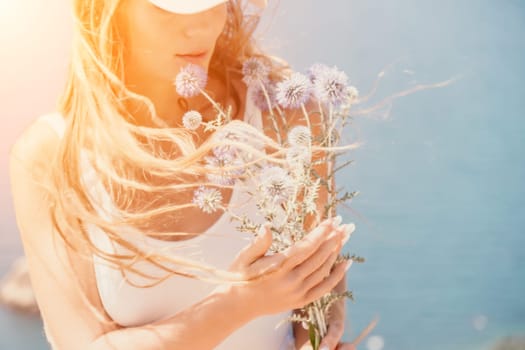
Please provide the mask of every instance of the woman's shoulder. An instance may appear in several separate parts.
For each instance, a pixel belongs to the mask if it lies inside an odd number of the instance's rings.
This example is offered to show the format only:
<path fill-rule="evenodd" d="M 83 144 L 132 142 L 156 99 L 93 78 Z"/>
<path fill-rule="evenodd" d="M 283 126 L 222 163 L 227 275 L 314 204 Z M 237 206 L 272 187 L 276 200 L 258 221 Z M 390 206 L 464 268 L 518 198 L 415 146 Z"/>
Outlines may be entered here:
<path fill-rule="evenodd" d="M 12 199 L 19 233 L 28 261 L 29 273 L 44 325 L 46 337 L 52 342 L 51 347 L 58 349 L 71 349 L 76 347 L 71 344 L 88 343 L 102 334 L 116 328 L 105 314 L 99 298 L 90 257 L 84 257 L 71 247 L 65 240 L 61 239 L 50 214 L 53 204 L 50 200 L 47 180 L 51 178 L 49 172 L 53 170 L 60 138 L 49 119 L 59 122 L 57 117 L 44 117 L 40 116 L 31 122 L 18 137 L 10 152 L 10 171 Z M 69 332 L 63 332 L 64 325 L 68 326 Z M 63 231 L 64 236 L 70 233 Z M 104 317 L 103 323 L 100 316 Z"/>
<path fill-rule="evenodd" d="M 38 116 L 24 129 L 16 139 L 10 150 L 11 161 L 21 161 L 31 166 L 48 164 L 58 145 L 64 128 L 60 113 L 53 112 Z"/>

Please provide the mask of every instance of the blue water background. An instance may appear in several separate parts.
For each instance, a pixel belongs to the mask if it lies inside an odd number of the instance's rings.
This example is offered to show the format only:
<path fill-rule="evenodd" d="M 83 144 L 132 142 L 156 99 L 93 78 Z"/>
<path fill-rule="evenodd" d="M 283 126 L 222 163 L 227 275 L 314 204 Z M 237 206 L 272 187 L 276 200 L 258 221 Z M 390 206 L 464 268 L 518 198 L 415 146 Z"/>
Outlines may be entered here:
<path fill-rule="evenodd" d="M 525 156 L 525 39 L 525 3 L 517 0 L 496 1 L 480 0 L 411 0 L 323 1 L 282 0 L 276 13 L 268 12 L 262 24 L 272 26 L 264 33 L 265 45 L 291 62 L 298 71 L 317 61 L 333 64 L 346 71 L 352 83 L 364 94 L 370 89 L 378 73 L 390 64 L 370 105 L 392 94 L 420 84 L 430 84 L 461 76 L 459 80 L 446 87 L 421 91 L 395 100 L 386 119 L 375 115 L 356 117 L 345 133 L 345 140 L 365 142 L 348 156 L 356 161 L 339 175 L 338 182 L 349 190 L 358 190 L 360 194 L 342 214 L 345 220 L 355 222 L 357 227 L 346 251 L 366 257 L 366 264 L 356 264 L 349 270 L 348 283 L 355 296 L 355 303 L 348 303 L 348 321 L 344 339 L 351 339 L 377 315 L 380 321 L 373 334 L 383 337 L 387 350 L 456 350 L 487 349 L 501 336 L 525 333 Z M 0 308 L 0 349 L 46 349 L 39 321 Z M 15 232 L 8 232 L 11 238 L 0 243 L 1 272 L 6 271 L 11 260 L 21 252 Z M 474 329 L 474 319 L 486 316 L 487 324 L 482 330 Z"/>

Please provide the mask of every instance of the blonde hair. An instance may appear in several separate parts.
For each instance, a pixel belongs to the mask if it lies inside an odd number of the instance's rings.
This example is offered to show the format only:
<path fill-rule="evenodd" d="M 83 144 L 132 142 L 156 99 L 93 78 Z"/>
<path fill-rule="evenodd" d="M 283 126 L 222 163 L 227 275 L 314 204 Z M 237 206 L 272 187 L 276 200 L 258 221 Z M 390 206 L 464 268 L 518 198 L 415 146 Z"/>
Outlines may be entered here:
<path fill-rule="evenodd" d="M 123 82 L 123 48 L 119 40 L 119 31 L 114 18 L 121 0 L 74 0 L 75 27 L 72 54 L 65 90 L 59 102 L 58 110 L 66 119 L 67 125 L 57 153 L 57 164 L 52 170 L 49 192 L 53 225 L 64 242 L 80 256 L 87 257 L 98 256 L 124 273 L 131 272 L 152 280 L 151 287 L 174 274 L 216 282 L 243 282 L 243 276 L 188 259 L 143 250 L 128 239 L 123 229 L 133 227 L 143 234 L 173 236 L 188 234 L 183 232 L 151 232 L 147 223 L 155 216 L 173 213 L 192 204 L 167 204 L 153 208 L 151 204 L 142 203 L 140 208 L 133 207 L 142 193 L 156 193 L 159 198 L 168 191 L 177 191 L 195 188 L 204 183 L 197 181 L 190 183 L 183 177 L 197 178 L 209 170 L 202 166 L 200 160 L 216 146 L 224 144 L 233 144 L 267 160 L 279 162 L 279 145 L 258 130 L 242 122 L 233 121 L 227 126 L 239 134 L 249 135 L 277 152 L 275 156 L 267 155 L 251 146 L 211 137 L 198 148 L 194 143 L 191 132 L 183 128 L 169 127 L 156 116 L 154 106 L 149 99 L 127 89 Z M 236 103 L 241 103 L 244 96 L 239 96 L 233 87 L 233 82 L 241 78 L 242 63 L 248 58 L 256 56 L 265 61 L 271 68 L 270 77 L 276 80 L 290 72 L 289 67 L 277 58 L 266 55 L 257 46 L 252 36 L 260 17 L 245 15 L 239 1 L 229 0 L 228 5 L 228 16 L 224 31 L 219 38 L 210 65 L 209 73 L 218 77 L 224 85 L 228 95 L 236 96 Z M 115 210 L 108 210 L 92 196 L 83 179 L 86 164 L 90 164 L 114 204 Z M 114 254 L 101 250 L 93 243 L 88 230 L 90 226 L 96 226 L 105 232 L 110 241 L 123 247 L 130 254 Z M 132 124 L 133 117 L 125 107 L 128 101 L 138 101 L 146 105 L 155 128 Z M 140 260 L 153 264 L 167 273 L 161 278 L 147 275 L 133 266 Z M 169 153 L 160 148 L 156 142 L 168 142 L 171 146 Z M 152 184 L 147 178 L 159 178 L 165 181 L 160 185 Z M 167 263 L 172 263 L 181 268 L 171 269 Z"/>

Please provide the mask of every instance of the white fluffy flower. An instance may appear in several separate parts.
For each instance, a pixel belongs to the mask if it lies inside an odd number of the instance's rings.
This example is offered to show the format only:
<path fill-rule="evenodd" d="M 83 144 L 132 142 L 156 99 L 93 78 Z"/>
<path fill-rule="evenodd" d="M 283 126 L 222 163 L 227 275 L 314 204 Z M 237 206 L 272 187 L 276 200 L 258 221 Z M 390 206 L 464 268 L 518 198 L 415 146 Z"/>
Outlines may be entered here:
<path fill-rule="evenodd" d="M 187 66 L 183 67 L 177 75 L 174 82 L 175 87 L 178 94 L 184 97 L 192 97 L 200 94 L 200 90 L 204 89 L 207 83 L 207 74 L 205 70 L 201 66 L 194 64 L 189 63 Z"/>
<path fill-rule="evenodd" d="M 236 150 L 229 146 L 219 146 L 213 148 L 213 156 L 209 156 L 205 157 L 207 165 L 206 166 L 210 171 L 207 175 L 208 179 L 212 182 L 219 185 L 226 185 L 226 186 L 235 184 L 236 180 L 244 173 L 243 165 L 244 163 L 237 157 Z"/>
<path fill-rule="evenodd" d="M 309 146 L 311 143 L 312 136 L 309 128 L 305 126 L 296 126 L 289 131 L 288 136 L 288 141 L 291 146 Z"/>
<path fill-rule="evenodd" d="M 309 78 L 312 83 L 316 83 L 315 82 L 320 74 L 321 74 L 329 68 L 326 64 L 320 63 L 315 63 L 308 69 L 307 74 Z"/>
<path fill-rule="evenodd" d="M 244 62 L 242 70 L 243 74 L 243 80 L 247 86 L 254 85 L 260 82 L 264 82 L 268 79 L 268 75 L 271 69 L 260 59 L 255 57 L 251 57 Z"/>
<path fill-rule="evenodd" d="M 293 169 L 298 168 L 302 171 L 303 167 L 311 163 L 311 153 L 309 149 L 305 147 L 297 146 L 289 148 L 286 152 L 286 159 L 289 166 Z"/>
<path fill-rule="evenodd" d="M 184 127 L 190 130 L 196 130 L 201 124 L 202 120 L 202 116 L 199 112 L 194 110 L 190 110 L 184 114 L 182 120 Z"/>
<path fill-rule="evenodd" d="M 294 190 L 294 184 L 293 180 L 284 169 L 276 166 L 271 166 L 263 169 L 260 175 L 260 185 L 263 193 L 267 199 L 277 204 L 279 204 L 289 199 Z"/>
<path fill-rule="evenodd" d="M 357 91 L 355 88 L 348 85 L 348 78 L 345 73 L 334 66 L 335 67 L 327 67 L 317 72 L 314 83 L 315 96 L 320 99 L 323 103 L 332 105 L 338 107 L 355 97 Z"/>
<path fill-rule="evenodd" d="M 220 208 L 222 201 L 222 196 L 221 192 L 216 189 L 207 188 L 201 185 L 194 193 L 193 202 L 195 204 L 203 211 L 207 213 L 211 213 L 215 211 Z"/>
<path fill-rule="evenodd" d="M 259 84 L 252 84 L 250 91 L 250 97 L 253 102 L 257 108 L 264 112 L 274 108 L 278 103 L 276 99 L 276 86 L 269 81 L 264 82 L 262 86 Z"/>
<path fill-rule="evenodd" d="M 354 101 L 359 95 L 358 89 L 357 88 L 353 86 L 349 86 L 347 90 L 348 96 L 350 100 L 350 101 Z"/>
<path fill-rule="evenodd" d="M 277 84 L 276 91 L 276 99 L 280 105 L 286 108 L 291 108 L 293 109 L 301 107 L 301 105 L 306 104 L 310 98 L 312 93 L 312 84 L 308 77 L 298 72 L 294 72 L 287 78 Z"/>

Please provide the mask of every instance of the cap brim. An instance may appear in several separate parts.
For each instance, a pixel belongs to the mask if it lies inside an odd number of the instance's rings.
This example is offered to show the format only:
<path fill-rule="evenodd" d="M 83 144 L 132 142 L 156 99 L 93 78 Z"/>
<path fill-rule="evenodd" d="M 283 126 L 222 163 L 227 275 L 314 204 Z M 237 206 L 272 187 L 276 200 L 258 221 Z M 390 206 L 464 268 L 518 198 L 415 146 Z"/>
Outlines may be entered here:
<path fill-rule="evenodd" d="M 148 1 L 160 8 L 170 12 L 182 14 L 190 14 L 199 12 L 204 11 L 208 9 L 223 3 L 227 2 L 229 0 L 150 0 Z"/>

